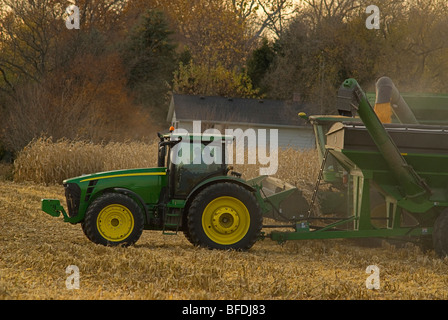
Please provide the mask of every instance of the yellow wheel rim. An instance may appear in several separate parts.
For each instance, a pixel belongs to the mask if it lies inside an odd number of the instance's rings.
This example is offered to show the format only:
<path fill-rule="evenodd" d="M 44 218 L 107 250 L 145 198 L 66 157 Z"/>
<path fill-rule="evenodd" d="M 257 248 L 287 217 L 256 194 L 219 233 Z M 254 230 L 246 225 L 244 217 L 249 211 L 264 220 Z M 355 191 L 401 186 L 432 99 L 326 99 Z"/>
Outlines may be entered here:
<path fill-rule="evenodd" d="M 203 212 L 202 219 L 202 226 L 204 231 L 208 238 L 218 244 L 225 245 L 230 245 L 236 243 L 244 238 L 250 227 L 250 215 L 248 210 L 244 204 L 239 200 L 233 197 L 228 196 L 224 196 L 215 199 L 209 203 Z"/>
<path fill-rule="evenodd" d="M 121 241 L 127 238 L 132 232 L 134 228 L 134 219 L 132 214 L 130 210 L 126 207 L 122 205 L 116 204 L 111 204 L 102 209 L 98 215 L 97 220 L 97 228 L 102 237 L 110 241 L 116 242 Z"/>

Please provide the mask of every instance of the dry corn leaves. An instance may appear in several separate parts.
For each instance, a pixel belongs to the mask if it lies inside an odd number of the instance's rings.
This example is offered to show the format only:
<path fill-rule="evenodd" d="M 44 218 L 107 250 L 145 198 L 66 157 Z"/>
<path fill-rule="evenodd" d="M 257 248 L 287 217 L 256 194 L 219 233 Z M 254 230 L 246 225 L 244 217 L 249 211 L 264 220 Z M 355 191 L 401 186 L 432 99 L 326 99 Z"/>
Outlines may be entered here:
<path fill-rule="evenodd" d="M 95 144 L 84 141 L 72 141 L 64 139 L 55 142 L 50 138 L 39 138 L 34 140 L 19 153 L 14 163 L 14 181 L 19 182 L 29 181 L 48 184 L 61 183 L 64 179 L 90 173 L 121 169 L 150 167 L 157 166 L 157 152 L 158 148 L 157 141 L 149 142 L 138 142 Z M 293 149 L 287 149 L 278 151 L 278 170 L 275 176 L 297 186 L 303 186 L 315 181 L 319 168 L 318 158 L 315 150 L 298 151 Z M 248 164 L 248 154 L 246 151 L 244 164 L 234 164 L 234 170 L 243 173 L 246 178 L 251 178 L 259 175 L 260 163 Z M 235 155 L 231 162 L 237 162 Z M 275 157 L 271 157 L 273 162 Z"/>
<path fill-rule="evenodd" d="M 157 162 L 157 143 L 130 142 L 124 143 L 118 143 L 112 142 L 105 144 L 95 144 L 84 141 L 72 141 L 64 139 L 53 142 L 51 138 L 40 138 L 34 140 L 19 153 L 14 163 L 14 181 L 30 181 L 48 184 L 61 183 L 64 179 L 90 173 L 119 169 L 149 167 L 154 166 Z"/>
<path fill-rule="evenodd" d="M 422 253 L 419 248 L 411 245 L 399 249 L 385 244 L 378 248 L 360 247 L 347 240 L 335 240 L 293 241 L 280 245 L 268 239 L 258 242 L 249 252 L 234 252 L 212 251 L 193 247 L 181 234 L 177 236 L 166 236 L 157 231 L 145 231 L 136 245 L 128 248 L 110 248 L 93 244 L 84 235 L 80 226 L 63 223 L 61 218 L 53 218 L 40 211 L 40 198 L 53 198 L 64 200 L 62 187 L 9 182 L 0 182 L 0 299 L 446 299 L 448 295 L 448 261 L 436 258 L 432 252 Z M 380 271 L 380 290 L 370 290 L 366 288 L 366 266 L 377 265 Z M 70 265 L 78 266 L 80 274 L 80 288 L 76 290 L 66 289 L 66 268 Z"/>

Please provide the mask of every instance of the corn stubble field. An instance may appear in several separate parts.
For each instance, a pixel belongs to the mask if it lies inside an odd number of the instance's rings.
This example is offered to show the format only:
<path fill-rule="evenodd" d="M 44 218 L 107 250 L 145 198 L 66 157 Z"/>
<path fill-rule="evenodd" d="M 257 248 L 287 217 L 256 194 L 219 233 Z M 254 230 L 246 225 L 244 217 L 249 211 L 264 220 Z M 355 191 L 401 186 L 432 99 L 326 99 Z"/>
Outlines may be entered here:
<path fill-rule="evenodd" d="M 158 231 L 146 231 L 135 245 L 128 248 L 99 246 L 92 243 L 84 235 L 80 226 L 63 223 L 61 218 L 53 218 L 40 211 L 40 198 L 55 198 L 65 202 L 63 187 L 58 183 L 60 176 L 74 176 L 80 168 L 91 171 L 129 167 L 153 165 L 155 144 L 121 144 L 97 146 L 82 142 L 72 143 L 65 141 L 54 143 L 47 139 L 40 139 L 18 156 L 15 166 L 14 181 L 0 181 L 0 299 L 286 299 L 448 299 L 448 261 L 437 258 L 432 251 L 422 252 L 418 246 L 407 245 L 400 249 L 385 243 L 380 247 L 365 247 L 348 240 L 335 240 L 291 241 L 281 245 L 268 239 L 257 242 L 249 252 L 215 251 L 193 247 L 181 234 L 174 236 L 163 235 Z M 314 151 L 302 152 L 287 150 L 279 154 L 280 167 L 277 176 L 308 190 L 317 176 L 318 163 Z M 366 268 L 370 265 L 377 265 L 380 271 L 380 290 L 366 289 Z M 80 273 L 80 288 L 73 290 L 66 289 L 66 267 L 76 264 Z M 255 168 L 239 168 L 247 176 L 256 175 Z M 87 161 L 89 152 L 95 155 L 96 161 Z"/>

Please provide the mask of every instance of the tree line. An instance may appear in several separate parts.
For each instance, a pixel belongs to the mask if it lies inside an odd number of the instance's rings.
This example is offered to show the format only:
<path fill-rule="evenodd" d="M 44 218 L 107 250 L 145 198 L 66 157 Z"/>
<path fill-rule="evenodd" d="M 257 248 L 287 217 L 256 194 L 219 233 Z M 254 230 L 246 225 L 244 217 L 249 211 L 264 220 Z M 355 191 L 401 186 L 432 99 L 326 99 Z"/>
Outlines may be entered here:
<path fill-rule="evenodd" d="M 153 136 L 156 131 L 166 127 L 166 116 L 171 93 L 277 99 L 290 100 L 295 96 L 316 106 L 316 113 L 331 112 L 337 88 L 346 77 L 354 77 L 366 88 L 371 89 L 379 76 L 387 75 L 393 79 L 401 91 L 448 92 L 448 3 L 441 0 L 213 0 L 80 0 L 75 2 L 80 14 L 80 29 L 68 29 L 65 23 L 66 9 L 70 2 L 58 0 L 0 0 L 0 149 L 18 151 L 38 136 L 45 135 L 55 138 L 84 139 L 92 142 L 133 140 Z M 380 8 L 380 29 L 366 29 L 366 7 L 373 4 Z"/>

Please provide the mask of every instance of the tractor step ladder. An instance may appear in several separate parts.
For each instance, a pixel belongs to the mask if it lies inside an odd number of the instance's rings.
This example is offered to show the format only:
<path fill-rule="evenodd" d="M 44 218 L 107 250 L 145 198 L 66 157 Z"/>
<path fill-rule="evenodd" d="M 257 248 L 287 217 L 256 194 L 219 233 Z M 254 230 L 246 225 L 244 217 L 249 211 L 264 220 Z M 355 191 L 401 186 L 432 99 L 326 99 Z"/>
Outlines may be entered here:
<path fill-rule="evenodd" d="M 166 212 L 162 231 L 162 234 L 167 235 L 177 235 L 177 234 L 179 230 L 181 214 L 181 212 L 178 208 L 177 212 L 173 212 L 167 213 Z"/>

